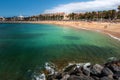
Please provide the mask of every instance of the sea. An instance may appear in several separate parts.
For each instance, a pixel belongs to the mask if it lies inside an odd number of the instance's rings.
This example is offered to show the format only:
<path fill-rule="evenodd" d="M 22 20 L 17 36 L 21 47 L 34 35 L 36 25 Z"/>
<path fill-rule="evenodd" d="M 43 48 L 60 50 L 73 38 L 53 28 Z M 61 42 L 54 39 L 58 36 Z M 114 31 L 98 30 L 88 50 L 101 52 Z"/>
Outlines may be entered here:
<path fill-rule="evenodd" d="M 20 23 L 13 23 L 15 24 L 9 23 L 1 23 L 0 26 L 0 80 L 31 80 L 31 78 L 34 72 L 37 71 L 39 72 L 42 68 L 43 69 L 46 62 L 55 64 L 57 67 L 61 69 L 67 65 L 71 62 L 81 63 L 90 62 L 94 64 L 95 63 L 100 63 L 98 64 L 105 63 L 108 58 L 113 57 L 120 58 L 120 41 L 117 40 L 103 33 L 94 31 L 79 29 L 68 27 L 46 24 L 40 24 Z"/>

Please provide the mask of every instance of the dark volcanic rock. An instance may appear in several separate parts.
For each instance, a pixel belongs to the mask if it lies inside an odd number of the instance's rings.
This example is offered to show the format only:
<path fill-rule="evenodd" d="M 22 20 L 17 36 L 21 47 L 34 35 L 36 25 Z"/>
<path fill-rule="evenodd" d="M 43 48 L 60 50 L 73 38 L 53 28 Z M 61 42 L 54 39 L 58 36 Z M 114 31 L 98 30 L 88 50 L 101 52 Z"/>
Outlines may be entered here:
<path fill-rule="evenodd" d="M 116 61 L 113 61 L 105 64 L 105 66 L 112 70 L 114 73 L 117 72 L 119 72 L 120 70 L 120 60 Z"/>
<path fill-rule="evenodd" d="M 87 76 L 90 76 L 90 71 L 88 70 L 83 70 L 83 74 Z"/>
<path fill-rule="evenodd" d="M 94 65 L 91 69 L 91 71 L 90 71 L 92 75 L 94 75 L 99 76 L 100 75 L 102 70 L 103 70 L 103 66 L 102 66 L 98 64 Z"/>
<path fill-rule="evenodd" d="M 108 77 L 103 77 L 99 79 L 102 80 L 115 80 Z"/>
<path fill-rule="evenodd" d="M 120 72 L 116 72 L 113 76 L 114 79 L 120 80 Z"/>
<path fill-rule="evenodd" d="M 120 70 L 120 66 L 112 65 L 111 64 L 110 69 L 114 72 L 119 72 Z"/>
<path fill-rule="evenodd" d="M 83 71 L 82 69 L 84 75 L 89 76 L 90 76 L 90 68 L 92 67 L 90 63 L 86 63 L 83 67 Z"/>
<path fill-rule="evenodd" d="M 46 79 L 49 80 L 120 80 L 120 61 L 111 61 L 113 62 L 109 62 L 105 64 L 103 65 L 105 66 L 98 65 L 100 64 L 92 65 L 90 63 L 82 64 L 77 65 L 79 64 L 76 64 L 68 66 L 62 71 L 61 72 L 57 71 L 58 72 L 51 75 L 46 76 Z"/>
<path fill-rule="evenodd" d="M 77 65 L 71 65 L 67 67 L 66 67 L 64 71 L 62 72 L 68 72 L 69 74 L 73 72 L 74 72 L 74 70 L 76 66 Z"/>
<path fill-rule="evenodd" d="M 66 73 L 66 72 L 70 75 L 81 75 L 82 73 L 82 67 L 79 67 L 78 69 L 77 65 L 71 65 L 66 68 L 65 69 L 63 72 Z"/>
<path fill-rule="evenodd" d="M 107 76 L 113 76 L 113 73 L 109 68 L 105 67 L 102 71 L 102 75 Z"/>
<path fill-rule="evenodd" d="M 47 79 L 48 80 L 53 80 L 54 79 L 54 75 L 50 75 L 46 77 Z"/>
<path fill-rule="evenodd" d="M 72 75 L 76 75 L 80 76 L 82 73 L 83 75 L 82 71 L 82 67 L 77 68 L 77 66 L 74 71 L 69 74 Z"/>
<path fill-rule="evenodd" d="M 83 75 L 79 76 L 72 75 L 67 79 L 70 80 L 95 80 L 93 78 Z"/>
<path fill-rule="evenodd" d="M 55 79 L 59 79 L 58 80 L 62 79 L 62 73 L 58 73 L 55 75 Z"/>
<path fill-rule="evenodd" d="M 66 76 L 65 74 L 61 80 L 69 80 L 67 79 L 71 76 L 68 74 L 66 74 Z M 58 78 L 58 80 L 59 80 L 59 79 Z"/>
<path fill-rule="evenodd" d="M 90 76 L 95 80 L 100 80 L 100 78 L 96 76 Z"/>

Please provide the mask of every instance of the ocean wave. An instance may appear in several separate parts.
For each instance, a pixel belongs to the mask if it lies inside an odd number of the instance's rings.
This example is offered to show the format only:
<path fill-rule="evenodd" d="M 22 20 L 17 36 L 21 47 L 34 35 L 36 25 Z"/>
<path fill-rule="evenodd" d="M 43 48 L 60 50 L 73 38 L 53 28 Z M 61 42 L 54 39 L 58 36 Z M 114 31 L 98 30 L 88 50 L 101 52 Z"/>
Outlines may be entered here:
<path fill-rule="evenodd" d="M 120 41 L 120 38 L 114 36 L 109 33 L 107 33 L 103 32 L 108 35 L 112 38 L 117 40 Z M 92 29 L 82 28 L 80 26 L 80 29 L 88 30 L 92 30 L 93 31 Z M 104 31 L 98 30 L 94 30 L 97 32 L 102 32 Z"/>
<path fill-rule="evenodd" d="M 109 36 L 119 41 L 120 41 L 120 38 L 114 36 L 108 33 L 107 33 Z"/>

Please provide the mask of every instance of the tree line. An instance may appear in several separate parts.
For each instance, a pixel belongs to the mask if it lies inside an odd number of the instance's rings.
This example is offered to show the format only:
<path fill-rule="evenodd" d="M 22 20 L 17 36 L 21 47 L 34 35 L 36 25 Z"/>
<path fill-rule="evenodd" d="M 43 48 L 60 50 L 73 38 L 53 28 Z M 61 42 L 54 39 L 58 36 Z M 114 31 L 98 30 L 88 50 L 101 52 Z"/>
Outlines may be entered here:
<path fill-rule="evenodd" d="M 79 13 L 80 14 L 72 13 L 68 15 L 68 16 L 70 20 L 113 20 L 120 19 L 120 5 L 118 8 L 118 12 L 117 10 L 110 10 L 106 11 L 108 10 L 100 11 L 96 11 L 98 12 L 93 11 L 93 12 Z"/>
<path fill-rule="evenodd" d="M 101 20 L 113 20 L 120 19 L 120 7 L 119 5 L 117 10 L 112 9 L 114 10 L 109 10 L 99 11 L 95 12 L 97 11 L 90 12 L 80 13 L 71 13 L 66 16 L 69 20 L 94 20 L 92 21 Z M 58 15 L 60 14 L 56 15 L 52 14 L 54 15 L 41 15 L 29 17 L 29 19 L 30 17 L 32 21 L 32 19 L 35 20 L 35 19 L 38 20 L 63 20 L 64 19 L 64 15 Z"/>
<path fill-rule="evenodd" d="M 120 7 L 119 5 L 117 10 L 112 9 L 114 10 L 110 10 L 98 11 L 89 12 L 81 13 L 71 13 L 67 15 L 63 14 L 64 13 L 60 14 L 41 14 L 36 16 L 24 17 L 24 19 L 22 20 L 27 21 L 34 21 L 49 20 L 66 20 L 64 19 L 65 17 L 69 19 L 67 20 L 80 20 L 95 21 L 106 21 L 104 20 L 109 21 L 120 19 Z M 8 18 L 8 20 L 20 20 L 18 19 L 12 18 Z"/>

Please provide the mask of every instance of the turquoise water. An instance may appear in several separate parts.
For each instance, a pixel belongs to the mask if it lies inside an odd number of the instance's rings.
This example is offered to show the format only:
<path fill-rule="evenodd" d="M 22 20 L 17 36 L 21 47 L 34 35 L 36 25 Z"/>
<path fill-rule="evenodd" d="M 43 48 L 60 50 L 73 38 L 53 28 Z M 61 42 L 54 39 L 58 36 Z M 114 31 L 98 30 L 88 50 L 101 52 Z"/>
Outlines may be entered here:
<path fill-rule="evenodd" d="M 104 62 L 107 58 L 112 57 L 120 57 L 120 41 L 115 40 L 108 36 L 98 32 L 84 30 L 80 30 L 72 28 L 55 26 L 56 25 L 38 24 L 0 24 L 0 80 L 27 80 L 31 75 L 34 70 L 38 68 L 43 66 L 45 62 L 52 62 L 59 66 L 59 67 L 63 67 L 65 65 L 69 62 L 74 62 L 72 61 L 79 62 L 95 62 L 100 63 Z"/>

